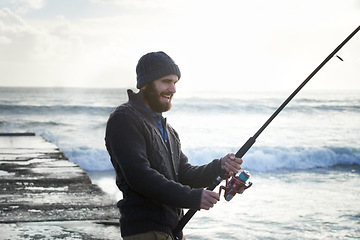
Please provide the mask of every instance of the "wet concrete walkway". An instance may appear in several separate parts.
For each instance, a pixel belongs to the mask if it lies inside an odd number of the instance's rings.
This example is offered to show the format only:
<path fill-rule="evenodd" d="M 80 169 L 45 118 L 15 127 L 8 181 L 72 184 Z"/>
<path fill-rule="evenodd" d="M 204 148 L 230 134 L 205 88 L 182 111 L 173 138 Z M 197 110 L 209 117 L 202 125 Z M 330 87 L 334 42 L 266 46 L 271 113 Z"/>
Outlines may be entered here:
<path fill-rule="evenodd" d="M 96 185 L 92 184 L 90 179 L 84 170 L 74 163 L 70 162 L 58 148 L 57 146 L 46 141 L 42 137 L 31 134 L 0 134 L 0 239 L 121 239 L 118 224 L 119 213 L 114 200 L 106 194 Z"/>

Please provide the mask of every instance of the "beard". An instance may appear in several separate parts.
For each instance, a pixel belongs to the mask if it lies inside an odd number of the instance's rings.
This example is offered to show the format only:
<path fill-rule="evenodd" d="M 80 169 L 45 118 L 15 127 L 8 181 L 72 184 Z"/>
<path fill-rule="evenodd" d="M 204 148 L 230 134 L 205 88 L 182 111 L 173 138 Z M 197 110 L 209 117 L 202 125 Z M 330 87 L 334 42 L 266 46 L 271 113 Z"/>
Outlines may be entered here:
<path fill-rule="evenodd" d="M 152 81 L 146 88 L 142 90 L 143 92 L 145 101 L 147 102 L 150 108 L 153 112 L 160 113 L 165 112 L 171 109 L 172 105 L 171 103 L 172 95 L 171 93 L 167 92 L 162 92 L 162 93 L 157 90 L 154 83 Z M 171 95 L 169 102 L 162 102 L 160 101 L 161 95 Z"/>

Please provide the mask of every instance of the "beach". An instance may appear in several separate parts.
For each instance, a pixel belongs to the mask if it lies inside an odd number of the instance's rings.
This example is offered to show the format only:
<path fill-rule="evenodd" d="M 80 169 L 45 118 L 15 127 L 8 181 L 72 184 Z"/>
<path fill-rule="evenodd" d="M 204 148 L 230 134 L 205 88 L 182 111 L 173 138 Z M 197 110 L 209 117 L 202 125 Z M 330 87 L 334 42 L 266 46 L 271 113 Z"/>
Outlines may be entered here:
<path fill-rule="evenodd" d="M 236 195 L 229 203 L 223 199 L 211 210 L 198 212 L 184 229 L 185 236 L 190 239 L 360 239 L 360 149 L 358 145 L 360 138 L 360 96 L 357 91 L 333 92 L 312 92 L 306 90 L 295 98 L 262 134 L 244 157 L 243 169 L 249 170 L 253 186 L 240 195 Z M 127 101 L 126 89 L 0 88 L 0 132 L 33 132 L 59 147 L 66 157 L 85 171 L 93 183 L 100 187 L 115 202 L 121 199 L 121 194 L 115 185 L 115 176 L 104 143 L 104 135 L 107 118 L 115 107 Z M 245 92 L 240 94 L 232 93 L 223 94 L 214 92 L 194 94 L 190 92 L 176 95 L 173 101 L 173 108 L 164 115 L 172 126 L 178 131 L 182 144 L 182 149 L 192 164 L 204 164 L 229 152 L 236 152 L 262 125 L 289 94 L 285 92 Z M 86 229 L 85 232 L 93 232 L 101 235 L 100 239 L 115 239 L 118 229 L 115 225 L 86 224 L 87 228 L 77 227 L 76 223 L 51 221 L 38 224 L 13 223 L 1 229 L 5 231 L 11 229 L 35 235 L 50 229 L 67 229 L 63 239 L 88 239 L 80 234 L 71 236 L 75 229 Z"/>

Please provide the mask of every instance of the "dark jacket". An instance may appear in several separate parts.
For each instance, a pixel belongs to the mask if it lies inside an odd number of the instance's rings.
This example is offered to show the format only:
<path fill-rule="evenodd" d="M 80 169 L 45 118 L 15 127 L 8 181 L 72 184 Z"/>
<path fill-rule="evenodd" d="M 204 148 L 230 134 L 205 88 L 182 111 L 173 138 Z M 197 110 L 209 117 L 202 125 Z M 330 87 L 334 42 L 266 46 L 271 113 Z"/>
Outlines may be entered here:
<path fill-rule="evenodd" d="M 151 113 L 145 111 L 144 101 L 142 92 L 136 94 L 128 89 L 129 101 L 118 107 L 111 113 L 107 125 L 105 140 L 107 148 L 117 175 L 116 182 L 123 195 L 123 199 L 117 203 L 121 214 L 120 224 L 122 236 L 126 236 L 151 231 L 160 231 L 170 234 L 182 216 L 182 208 L 199 209 L 201 200 L 202 188 L 208 186 L 221 170 L 220 160 L 214 160 L 209 164 L 201 166 L 192 166 L 182 151 L 178 134 L 170 125 L 166 123 L 170 149 L 166 145 L 158 128 L 155 123 Z"/>

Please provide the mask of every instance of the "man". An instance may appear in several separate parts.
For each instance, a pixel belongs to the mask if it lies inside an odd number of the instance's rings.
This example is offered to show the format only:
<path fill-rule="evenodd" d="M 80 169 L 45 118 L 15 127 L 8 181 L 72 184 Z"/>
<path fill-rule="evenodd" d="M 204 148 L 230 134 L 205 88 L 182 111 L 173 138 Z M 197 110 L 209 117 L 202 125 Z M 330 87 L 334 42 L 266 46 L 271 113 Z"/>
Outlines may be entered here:
<path fill-rule="evenodd" d="M 116 183 L 123 194 L 123 199 L 117 203 L 121 214 L 120 224 L 122 237 L 126 240 L 174 239 L 172 232 L 183 214 L 182 208 L 195 209 L 210 209 L 219 199 L 219 194 L 205 189 L 219 174 L 223 169 L 230 173 L 236 173 L 241 169 L 242 159 L 236 158 L 233 154 L 229 154 L 220 159 L 214 160 L 207 165 L 199 166 L 192 166 L 182 151 L 178 134 L 166 121 L 161 114 L 171 109 L 171 99 L 176 91 L 176 84 L 181 76 L 180 70 L 173 60 L 163 52 L 151 52 L 141 57 L 136 68 L 138 94 L 128 89 L 129 101 L 115 109 L 111 114 L 108 120 L 105 139 L 107 148 L 117 175 Z"/>

